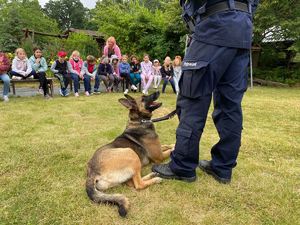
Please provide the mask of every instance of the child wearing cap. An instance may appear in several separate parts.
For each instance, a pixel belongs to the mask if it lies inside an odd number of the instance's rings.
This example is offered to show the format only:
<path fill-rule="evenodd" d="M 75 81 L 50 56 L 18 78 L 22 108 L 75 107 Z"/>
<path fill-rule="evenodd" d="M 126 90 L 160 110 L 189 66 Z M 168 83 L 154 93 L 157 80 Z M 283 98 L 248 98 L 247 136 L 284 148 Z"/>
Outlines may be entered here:
<path fill-rule="evenodd" d="M 89 55 L 86 60 L 83 64 L 81 71 L 81 76 L 85 77 L 83 78 L 84 81 L 85 95 L 88 96 L 91 94 L 91 80 L 95 80 L 94 91 L 96 93 L 100 93 L 99 89 L 100 83 L 99 77 L 97 74 L 97 68 L 95 56 Z"/>
<path fill-rule="evenodd" d="M 72 52 L 69 62 L 71 64 L 73 71 L 73 73 L 71 73 L 71 77 L 73 81 L 74 85 L 74 93 L 75 97 L 78 97 L 79 95 L 78 91 L 79 87 L 79 80 L 82 79 L 83 81 L 84 77 L 80 74 L 83 64 L 83 62 L 81 58 L 80 59 L 80 55 L 79 51 L 76 50 Z"/>
<path fill-rule="evenodd" d="M 160 83 L 162 79 L 161 73 L 160 71 L 161 67 L 158 59 L 155 59 L 153 62 L 153 73 L 154 77 L 153 82 L 153 86 L 155 89 L 159 88 Z"/>
<path fill-rule="evenodd" d="M 61 96 L 68 96 L 69 94 L 67 90 L 68 85 L 69 83 L 70 73 L 74 72 L 70 63 L 67 61 L 66 60 L 67 53 L 63 51 L 61 51 L 57 53 L 58 59 L 52 64 L 50 69 L 54 74 L 55 78 L 56 76 L 60 82 L 61 87 L 60 92 Z"/>

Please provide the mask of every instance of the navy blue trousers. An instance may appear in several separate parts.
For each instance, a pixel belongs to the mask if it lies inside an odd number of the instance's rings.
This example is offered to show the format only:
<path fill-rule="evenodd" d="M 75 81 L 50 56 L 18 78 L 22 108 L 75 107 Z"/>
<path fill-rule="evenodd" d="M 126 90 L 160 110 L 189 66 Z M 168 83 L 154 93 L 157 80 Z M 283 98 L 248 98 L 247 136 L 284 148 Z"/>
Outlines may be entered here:
<path fill-rule="evenodd" d="M 242 121 L 242 114 L 241 103 L 244 93 L 247 88 L 247 69 L 249 61 L 249 50 L 233 48 L 211 45 L 193 40 L 187 51 L 186 55 L 183 61 L 183 74 L 179 82 L 180 92 L 177 101 L 177 110 L 179 118 L 179 125 L 176 131 L 176 142 L 175 149 L 171 155 L 170 167 L 172 171 L 181 176 L 195 176 L 195 171 L 199 162 L 199 143 L 205 124 L 212 97 L 213 98 L 214 110 L 212 115 L 214 123 L 219 135 L 219 141 L 211 148 L 211 165 L 213 169 L 220 177 L 227 178 L 231 178 L 232 168 L 235 167 L 238 154 L 241 143 Z"/>

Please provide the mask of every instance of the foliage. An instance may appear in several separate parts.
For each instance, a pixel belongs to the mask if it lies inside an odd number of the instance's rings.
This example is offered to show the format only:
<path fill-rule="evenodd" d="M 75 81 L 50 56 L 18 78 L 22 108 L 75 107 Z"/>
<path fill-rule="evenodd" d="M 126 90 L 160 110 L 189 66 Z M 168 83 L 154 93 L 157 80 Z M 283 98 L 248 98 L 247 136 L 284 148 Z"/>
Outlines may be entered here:
<path fill-rule="evenodd" d="M 278 1 L 266 0 L 261 0 L 256 13 L 254 21 L 255 26 L 254 27 L 254 42 L 259 43 L 271 32 L 270 28 L 280 30 L 277 32 L 273 32 L 274 39 L 286 39 L 290 40 L 292 39 L 297 40 L 300 36 L 300 1 L 296 0 L 282 0 Z"/>
<path fill-rule="evenodd" d="M 34 29 L 32 30 L 43 32 L 58 32 L 57 25 L 55 21 L 48 17 L 43 13 L 39 4 L 38 0 L 29 0 L 25 1 L 19 0 L 15 0 L 13 1 L 8 1 L 0 7 L 0 19 L 1 17 L 0 30 L 1 35 L 0 38 L 0 46 L 1 50 L 11 52 L 21 45 L 22 39 L 24 35 L 22 31 L 23 28 Z M 38 44 L 42 44 L 49 41 L 46 37 L 36 36 L 34 41 Z"/>
<path fill-rule="evenodd" d="M 300 83 L 300 68 L 299 66 L 295 66 L 295 67 L 291 69 L 287 69 L 286 67 L 280 66 L 282 67 L 266 68 L 255 68 L 253 72 L 255 77 L 258 78 L 266 80 L 274 81 L 288 84 L 292 86 L 298 83 Z"/>
<path fill-rule="evenodd" d="M 182 22 L 177 22 L 178 16 L 176 15 L 180 15 L 180 9 L 178 6 L 178 1 L 173 0 L 170 4 L 162 4 L 162 10 L 151 10 L 138 1 L 130 1 L 123 3 L 116 3 L 112 0 L 107 0 L 97 3 L 96 9 L 92 10 L 93 17 L 101 31 L 108 36 L 115 36 L 120 47 L 123 53 L 130 54 L 135 54 L 141 56 L 145 53 L 148 53 L 151 57 L 163 59 L 167 55 L 173 56 L 176 54 L 183 54 L 183 45 L 179 43 L 184 32 L 182 32 Z M 169 13 L 172 15 L 167 15 Z"/>
<path fill-rule="evenodd" d="M 91 37 L 83 33 L 71 33 L 69 37 L 69 38 L 64 41 L 64 49 L 68 52 L 69 56 L 72 52 L 72 51 L 77 50 L 80 52 L 82 58 L 85 59 L 87 55 L 92 55 L 96 57 L 98 57 L 99 56 L 98 43 Z"/>
<path fill-rule="evenodd" d="M 87 20 L 87 15 L 88 11 L 79 0 L 59 0 L 61 1 L 50 0 L 49 2 L 45 4 L 44 11 L 48 16 L 55 19 L 59 25 L 60 29 L 64 30 L 70 28 L 75 28 L 80 29 L 85 27 L 84 23 L 85 24 Z"/>

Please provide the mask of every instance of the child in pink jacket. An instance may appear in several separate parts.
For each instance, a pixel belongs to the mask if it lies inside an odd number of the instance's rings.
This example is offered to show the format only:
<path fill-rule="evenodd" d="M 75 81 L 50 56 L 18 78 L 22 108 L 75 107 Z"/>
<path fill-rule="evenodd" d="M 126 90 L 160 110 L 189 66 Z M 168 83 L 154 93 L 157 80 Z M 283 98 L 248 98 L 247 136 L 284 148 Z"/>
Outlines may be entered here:
<path fill-rule="evenodd" d="M 80 53 L 76 50 L 72 52 L 69 62 L 71 65 L 74 73 L 71 73 L 71 77 L 73 81 L 74 85 L 74 89 L 75 97 L 78 97 L 79 95 L 78 91 L 79 87 L 79 83 L 80 79 L 84 79 L 83 75 L 81 74 L 81 70 L 83 66 L 83 61 L 80 57 Z"/>

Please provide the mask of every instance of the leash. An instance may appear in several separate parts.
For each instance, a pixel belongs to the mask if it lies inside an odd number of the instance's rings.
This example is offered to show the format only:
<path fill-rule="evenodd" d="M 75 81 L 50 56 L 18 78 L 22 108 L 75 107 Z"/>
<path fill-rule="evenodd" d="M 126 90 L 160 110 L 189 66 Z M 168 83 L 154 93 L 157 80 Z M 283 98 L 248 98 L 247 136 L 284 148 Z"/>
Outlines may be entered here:
<path fill-rule="evenodd" d="M 153 119 L 151 120 L 147 120 L 143 119 L 142 118 L 141 123 L 151 123 L 158 122 L 170 119 L 174 117 L 174 114 L 175 116 L 177 112 L 176 111 L 175 109 L 174 111 L 173 111 L 170 113 L 162 117 Z"/>

